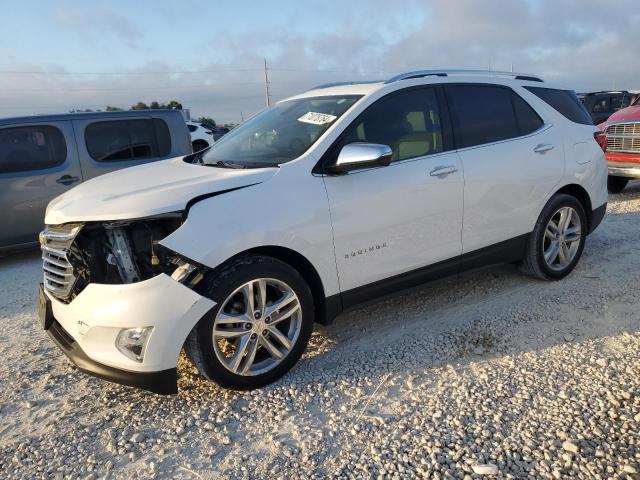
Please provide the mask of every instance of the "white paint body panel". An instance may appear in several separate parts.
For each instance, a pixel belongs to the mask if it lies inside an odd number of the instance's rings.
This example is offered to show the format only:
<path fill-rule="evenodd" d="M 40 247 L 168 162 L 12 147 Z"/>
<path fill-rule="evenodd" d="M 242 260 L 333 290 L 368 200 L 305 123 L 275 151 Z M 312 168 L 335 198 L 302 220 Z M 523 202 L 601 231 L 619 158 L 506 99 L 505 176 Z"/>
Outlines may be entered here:
<path fill-rule="evenodd" d="M 588 192 L 594 209 L 607 202 L 605 157 L 593 138 L 596 127 L 573 124 L 521 86 L 542 84 L 493 77 L 489 83 L 509 86 L 531 104 L 543 118 L 546 128 L 527 137 L 392 164 L 388 167 L 361 171 L 340 177 L 316 176 L 311 170 L 344 129 L 371 104 L 388 93 L 410 86 L 468 82 L 488 82 L 487 77 L 428 77 L 383 84 L 342 86 L 307 92 L 301 96 L 360 94 L 365 96 L 330 127 L 304 155 L 277 168 L 238 170 L 188 165 L 179 158 L 120 171 L 82 184 L 51 202 L 46 215 L 46 224 L 134 219 L 184 209 L 192 198 L 226 190 L 237 189 L 198 201 L 190 208 L 186 222 L 160 243 L 190 259 L 213 268 L 242 252 L 263 246 L 287 248 L 306 258 L 318 272 L 326 297 L 441 261 L 530 232 L 546 202 L 557 190 L 568 184 L 579 184 Z M 126 370 L 153 371 L 175 367 L 178 354 L 189 331 L 214 303 L 163 275 L 143 282 L 126 285 L 90 285 L 67 306 L 52 298 L 54 315 L 93 360 Z M 120 328 L 154 326 L 144 363 L 137 364 L 115 350 L 114 340 Z M 455 165 L 459 170 L 445 178 L 431 177 L 429 171 L 443 165 Z M 537 144 L 554 144 L 554 149 L 542 155 L 532 152 Z M 90 329 L 82 335 L 77 326 L 78 319 L 88 324 Z"/>
<path fill-rule="evenodd" d="M 211 267 L 219 265 L 236 254 L 261 246 L 274 246 L 287 248 L 300 254 L 313 264 L 322 280 L 326 296 L 339 293 L 329 212 L 326 193 L 322 177 L 313 176 L 309 173 L 315 162 L 314 158 L 304 158 L 283 168 L 267 182 L 200 201 L 191 208 L 186 222 L 178 230 L 160 242 L 165 246 L 186 256 L 192 260 Z"/>
<path fill-rule="evenodd" d="M 463 205 L 463 182 L 462 167 L 456 151 L 393 163 L 389 167 L 361 171 L 342 176 L 325 178 L 331 213 L 338 270 L 342 290 L 347 290 L 460 255 Z M 444 166 L 454 166 L 458 171 L 442 178 L 429 176 L 433 169 Z"/>
<path fill-rule="evenodd" d="M 132 284 L 118 285 L 90 284 L 68 305 L 47 294 L 51 300 L 54 316 L 63 327 L 78 343 L 81 348 L 92 360 L 119 369 L 143 372 L 149 372 L 175 368 L 184 340 L 193 327 L 215 304 L 167 276 L 162 274 L 148 280 Z M 142 363 L 130 359 L 117 350 L 115 344 L 118 333 L 124 328 L 149 327 L 154 327 L 147 344 L 146 352 Z"/>
<path fill-rule="evenodd" d="M 553 126 L 548 126 L 531 135 L 492 144 L 458 150 L 464 169 L 465 181 L 464 204 L 463 254 L 531 232 L 542 208 L 556 188 L 564 172 L 564 148 L 562 138 Z M 534 148 L 539 144 L 552 145 L 554 148 L 544 153 L 534 153 Z"/>
<path fill-rule="evenodd" d="M 51 201 L 47 208 L 44 224 L 52 225 L 73 222 L 100 221 L 139 218 L 164 213 L 183 210 L 189 200 L 197 196 L 257 183 L 267 180 L 278 172 L 278 168 L 243 170 L 206 167 L 185 163 L 181 157 L 129 168 L 110 173 L 85 182 Z"/>
<path fill-rule="evenodd" d="M 199 140 L 207 143 L 207 145 L 214 145 L 215 141 L 212 134 L 208 134 L 209 129 L 206 128 L 201 124 L 197 122 L 187 122 L 187 125 L 190 126 L 196 127 L 194 131 L 189 131 L 192 143 Z"/>

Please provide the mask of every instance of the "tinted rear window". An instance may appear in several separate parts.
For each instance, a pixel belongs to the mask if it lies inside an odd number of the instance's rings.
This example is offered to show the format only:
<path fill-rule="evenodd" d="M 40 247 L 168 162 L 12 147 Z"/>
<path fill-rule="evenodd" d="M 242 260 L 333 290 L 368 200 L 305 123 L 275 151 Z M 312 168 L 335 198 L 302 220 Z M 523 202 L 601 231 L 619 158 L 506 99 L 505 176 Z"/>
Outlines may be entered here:
<path fill-rule="evenodd" d="M 171 149 L 171 139 L 169 130 L 165 122 L 160 119 L 137 119 L 131 120 L 99 121 L 88 125 L 85 131 L 85 138 L 87 149 L 92 158 L 98 161 L 117 161 L 167 156 Z"/>
<path fill-rule="evenodd" d="M 451 110 L 457 148 L 461 148 L 484 144 L 516 137 L 520 135 L 512 101 L 513 90 L 507 88 L 477 85 L 446 86 L 447 96 Z"/>
<path fill-rule="evenodd" d="M 517 94 L 513 93 L 512 96 L 513 106 L 521 135 L 527 135 L 537 130 L 543 126 L 544 122 L 530 105 Z"/>
<path fill-rule="evenodd" d="M 525 88 L 540 98 L 568 119 L 576 123 L 587 125 L 593 125 L 592 119 L 582 103 L 578 99 L 574 91 L 537 87 L 523 87 Z"/>
<path fill-rule="evenodd" d="M 18 172 L 51 168 L 61 165 L 65 162 L 67 154 L 67 146 L 62 132 L 56 127 L 44 125 L 5 128 L 0 129 L 0 173 Z"/>

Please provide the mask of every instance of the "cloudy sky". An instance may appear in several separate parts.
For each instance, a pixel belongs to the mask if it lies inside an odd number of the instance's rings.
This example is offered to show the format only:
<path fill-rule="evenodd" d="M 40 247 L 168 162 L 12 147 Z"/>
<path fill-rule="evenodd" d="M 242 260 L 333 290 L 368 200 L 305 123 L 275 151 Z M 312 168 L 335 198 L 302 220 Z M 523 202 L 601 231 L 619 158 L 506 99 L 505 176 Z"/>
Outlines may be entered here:
<path fill-rule="evenodd" d="M 538 74 L 562 86 L 581 91 L 612 88 L 640 89 L 640 12 L 638 0 L 597 1 L 593 0 L 360 0 L 184 1 L 20 1 L 4 5 L 0 35 L 0 116 L 61 112 L 74 108 L 128 107 L 137 102 L 178 100 L 195 115 L 210 115 L 220 122 L 237 122 L 265 105 L 263 59 L 267 58 L 273 101 L 322 83 L 340 80 L 377 79 L 412 69 L 447 67 L 510 69 Z"/>

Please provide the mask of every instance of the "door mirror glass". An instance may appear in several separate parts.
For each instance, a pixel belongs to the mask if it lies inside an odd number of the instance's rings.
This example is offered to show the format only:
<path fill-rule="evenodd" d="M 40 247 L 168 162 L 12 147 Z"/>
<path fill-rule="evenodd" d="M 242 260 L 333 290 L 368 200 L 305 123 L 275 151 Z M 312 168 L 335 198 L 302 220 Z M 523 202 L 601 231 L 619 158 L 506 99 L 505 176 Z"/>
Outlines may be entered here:
<path fill-rule="evenodd" d="M 330 166 L 327 170 L 331 173 L 339 174 L 354 170 L 374 167 L 389 166 L 392 155 L 392 150 L 388 145 L 358 142 L 345 145 L 340 152 L 337 160 L 334 165 Z"/>

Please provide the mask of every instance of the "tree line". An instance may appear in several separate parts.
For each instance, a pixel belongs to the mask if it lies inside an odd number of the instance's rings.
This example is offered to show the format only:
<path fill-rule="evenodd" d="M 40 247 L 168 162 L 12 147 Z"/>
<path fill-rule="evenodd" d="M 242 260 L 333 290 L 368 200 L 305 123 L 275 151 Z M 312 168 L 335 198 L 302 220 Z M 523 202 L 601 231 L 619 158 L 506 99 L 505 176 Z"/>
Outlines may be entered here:
<path fill-rule="evenodd" d="M 182 110 L 183 108 L 182 104 L 176 100 L 172 100 L 167 103 L 161 103 L 157 101 L 152 101 L 150 104 L 140 101 L 130 107 L 129 110 L 138 110 L 161 109 L 175 109 Z M 99 112 L 103 111 L 102 109 L 92 110 L 94 109 L 72 109 L 69 113 Z M 119 111 L 123 111 L 126 109 L 114 106 L 108 105 L 103 110 L 109 112 Z"/>
<path fill-rule="evenodd" d="M 157 101 L 153 101 L 148 104 L 144 102 L 140 101 L 130 107 L 128 110 L 132 111 L 137 110 L 162 109 L 173 109 L 182 110 L 183 108 L 182 104 L 176 100 L 172 100 L 167 103 L 161 103 Z M 92 110 L 94 109 L 74 109 L 70 110 L 70 113 L 82 113 L 99 112 L 103 111 L 110 112 L 124 111 L 126 109 L 114 106 L 107 105 L 104 110 L 100 109 Z M 196 121 L 209 128 L 216 128 L 216 123 L 214 119 L 209 117 L 200 117 L 194 121 Z"/>

